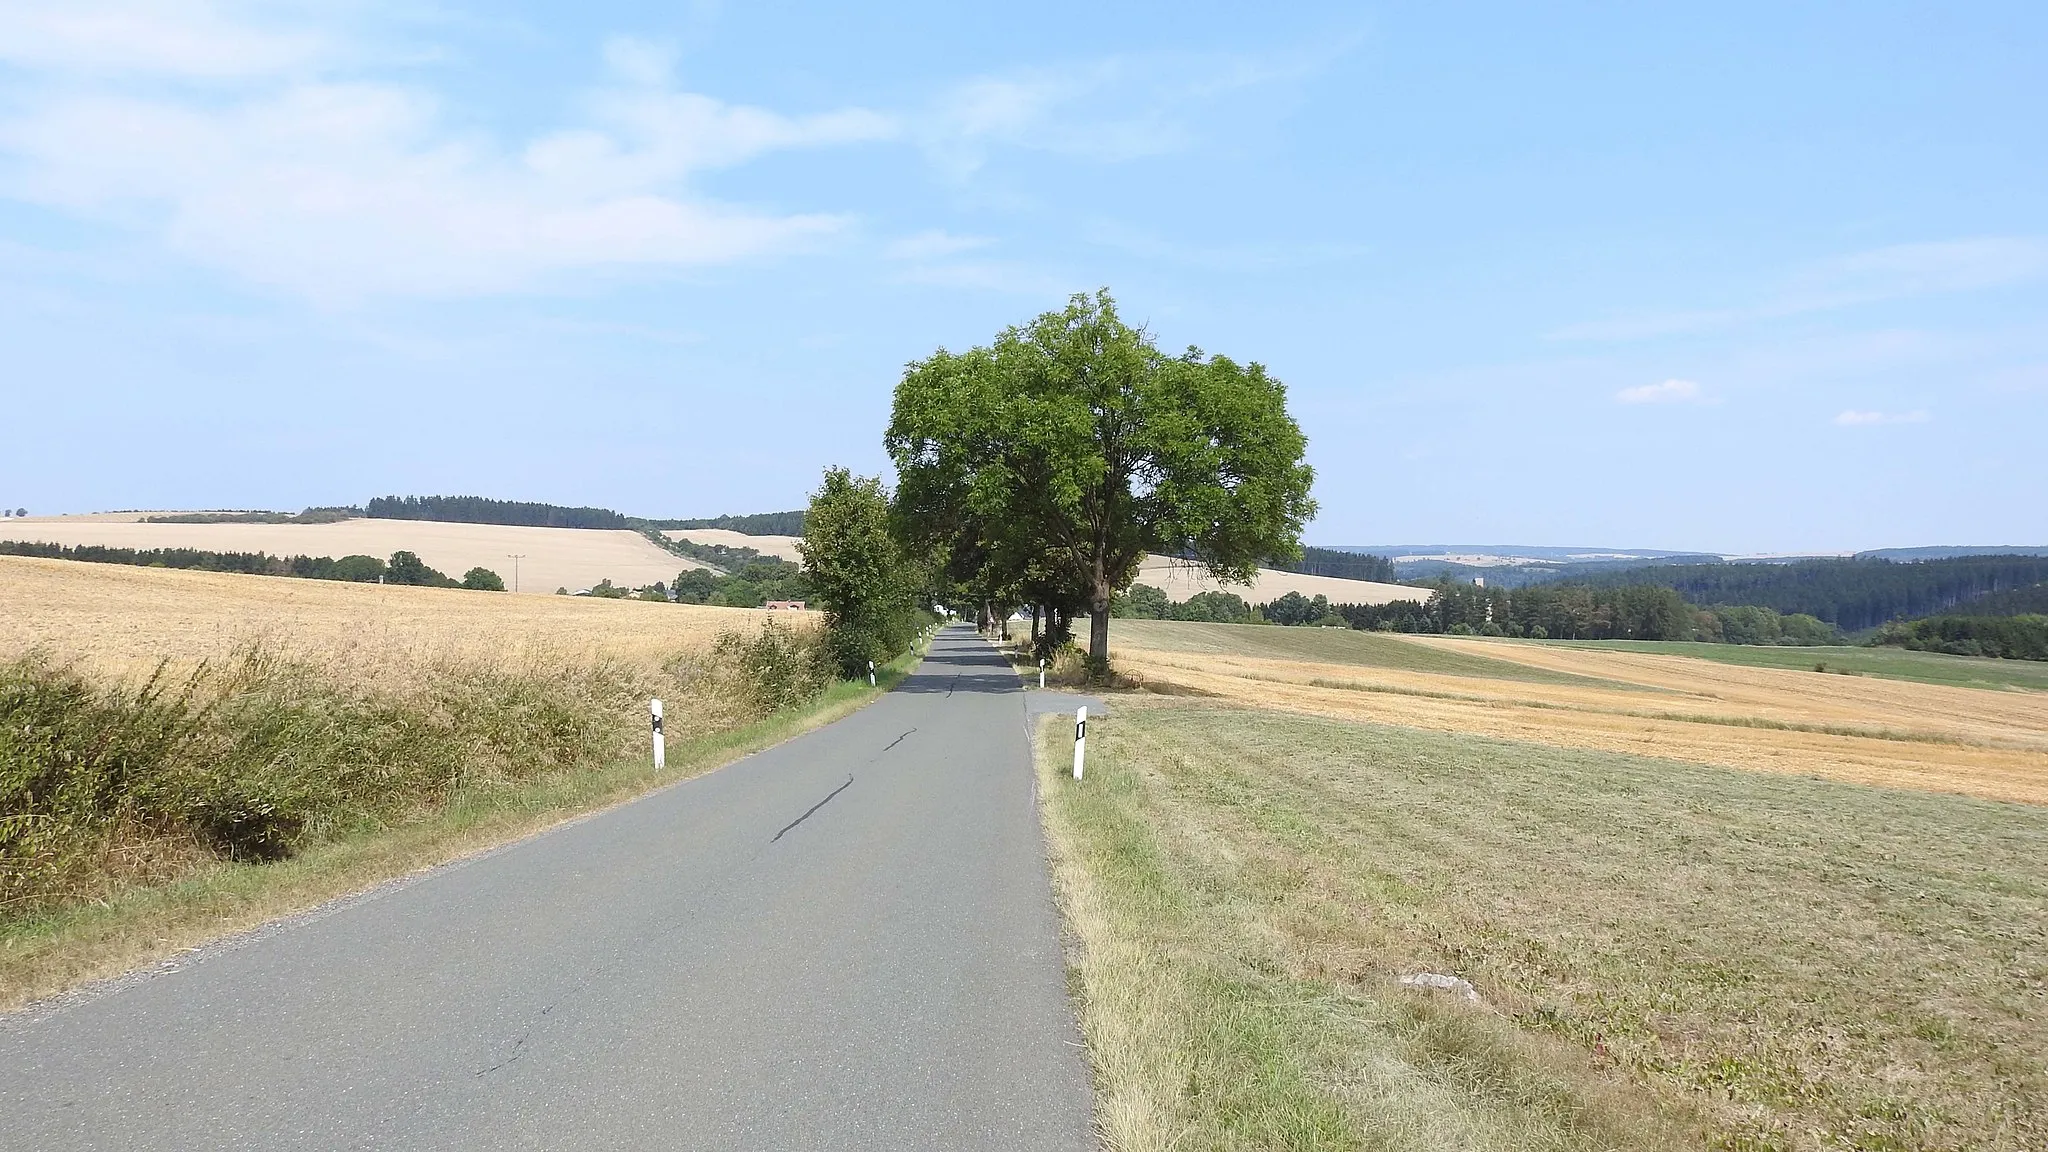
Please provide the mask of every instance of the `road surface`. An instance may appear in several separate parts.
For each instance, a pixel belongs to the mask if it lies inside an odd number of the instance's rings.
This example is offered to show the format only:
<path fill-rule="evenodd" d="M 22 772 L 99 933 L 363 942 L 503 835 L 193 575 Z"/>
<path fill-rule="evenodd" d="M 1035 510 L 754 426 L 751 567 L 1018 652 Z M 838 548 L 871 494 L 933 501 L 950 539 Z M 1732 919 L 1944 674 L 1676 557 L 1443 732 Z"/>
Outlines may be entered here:
<path fill-rule="evenodd" d="M 1090 1094 L 1044 862 L 1017 677 L 970 629 L 945 631 L 917 673 L 873 705 L 809 735 L 598 816 L 206 950 L 175 968 L 0 1018 L 0 1148 L 61 1149 L 1080 1149 L 1092 1147 Z"/>

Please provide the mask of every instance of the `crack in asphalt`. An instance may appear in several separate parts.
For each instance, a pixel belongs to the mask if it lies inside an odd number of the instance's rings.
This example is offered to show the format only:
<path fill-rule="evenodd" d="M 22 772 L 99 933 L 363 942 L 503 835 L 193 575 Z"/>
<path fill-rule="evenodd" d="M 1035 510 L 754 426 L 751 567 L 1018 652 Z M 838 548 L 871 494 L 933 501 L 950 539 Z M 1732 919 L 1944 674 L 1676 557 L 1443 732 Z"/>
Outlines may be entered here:
<path fill-rule="evenodd" d="M 914 727 L 900 735 L 881 750 L 882 752 L 886 752 L 892 749 L 902 742 L 909 735 L 918 730 Z"/>
<path fill-rule="evenodd" d="M 831 800 L 851 786 L 854 778 L 850 773 L 846 782 L 836 788 L 795 820 L 778 832 L 771 840 L 771 844 L 781 839 L 783 835 L 802 823 Z"/>

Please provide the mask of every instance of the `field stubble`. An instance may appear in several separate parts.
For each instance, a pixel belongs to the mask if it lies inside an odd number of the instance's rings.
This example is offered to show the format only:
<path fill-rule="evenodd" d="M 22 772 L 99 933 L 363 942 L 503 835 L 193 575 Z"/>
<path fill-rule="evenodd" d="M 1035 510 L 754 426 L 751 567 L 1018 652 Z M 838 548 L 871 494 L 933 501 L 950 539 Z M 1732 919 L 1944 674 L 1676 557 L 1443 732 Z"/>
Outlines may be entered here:
<path fill-rule="evenodd" d="M 1062 741 L 1045 744 L 1039 768 L 1061 905 L 1082 944 L 1074 975 L 1111 1148 L 1663 1149 L 2031 1149 L 2048 1137 L 2048 830 L 2035 807 L 1372 724 L 1126 695 L 1093 733 L 1087 783 L 1065 779 Z M 1396 977 L 1419 970 L 1458 974 L 1477 984 L 1484 1006 L 1407 991 Z"/>
<path fill-rule="evenodd" d="M 1120 621 L 1115 653 L 1120 672 L 1160 691 L 1205 695 L 1319 716 L 1403 725 L 1565 747 L 1636 753 L 1753 770 L 1816 775 L 1857 782 L 2048 804 L 2048 693 L 1991 690 L 1732 665 L 1639 653 L 1405 638 L 1333 631 L 1290 638 L 1307 630 L 1218 625 L 1144 626 L 1150 622 Z"/>

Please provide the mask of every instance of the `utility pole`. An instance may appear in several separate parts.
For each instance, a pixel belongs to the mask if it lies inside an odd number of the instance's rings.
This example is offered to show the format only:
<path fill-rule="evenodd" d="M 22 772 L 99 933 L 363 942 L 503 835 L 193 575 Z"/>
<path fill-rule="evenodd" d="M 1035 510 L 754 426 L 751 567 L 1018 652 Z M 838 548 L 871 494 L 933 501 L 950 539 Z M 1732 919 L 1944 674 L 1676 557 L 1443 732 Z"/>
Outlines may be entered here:
<path fill-rule="evenodd" d="M 519 561 L 524 558 L 526 554 L 507 554 L 507 558 L 514 559 L 515 575 L 514 586 L 513 590 L 516 594 L 519 590 Z"/>

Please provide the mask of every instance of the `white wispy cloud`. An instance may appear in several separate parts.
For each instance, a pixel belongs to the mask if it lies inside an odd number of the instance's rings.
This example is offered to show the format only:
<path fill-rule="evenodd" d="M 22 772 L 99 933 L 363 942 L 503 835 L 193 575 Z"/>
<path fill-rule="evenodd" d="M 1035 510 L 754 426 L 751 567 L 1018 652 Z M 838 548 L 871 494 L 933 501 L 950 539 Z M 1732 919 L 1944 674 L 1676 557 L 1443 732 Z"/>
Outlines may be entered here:
<path fill-rule="evenodd" d="M 988 237 L 956 235 L 943 230 L 934 229 L 921 232 L 892 241 L 884 247 L 884 255 L 893 260 L 925 262 L 939 260 L 987 247 L 993 242 Z"/>
<path fill-rule="evenodd" d="M 1656 383 L 1623 388 L 1615 393 L 1615 401 L 1625 404 L 1641 404 L 1697 402 L 1703 399 L 1699 385 L 1693 381 L 1673 378 Z"/>
<path fill-rule="evenodd" d="M 1843 410 L 1832 421 L 1838 426 L 1864 426 L 1926 423 L 1932 418 L 1927 410 L 1915 410 L 1903 412 L 1888 412 L 1872 410 Z"/>
<path fill-rule="evenodd" d="M 1354 46 L 1356 37 L 1336 37 L 1311 49 L 1239 54 L 1155 53 L 1116 54 L 1067 64 L 973 77 L 949 88 L 918 120 L 918 133 L 929 157 L 942 172 L 962 181 L 974 174 L 997 147 L 1064 155 L 1098 162 L 1117 163 L 1186 150 L 1201 140 L 1203 125 L 1223 104 L 1254 90 L 1287 90 L 1321 72 Z"/>
<path fill-rule="evenodd" d="M 8 162 L 1 194 L 159 234 L 173 251 L 255 281 L 332 302 L 384 295 L 455 295 L 524 289 L 574 269 L 721 263 L 800 248 L 845 229 L 849 219 L 837 213 L 776 213 L 718 201 L 692 188 L 692 178 L 773 152 L 889 139 L 901 131 L 894 118 L 858 107 L 798 117 L 671 88 L 661 46 L 620 39 L 605 46 L 608 73 L 581 102 L 579 122 L 508 146 L 459 126 L 434 93 L 416 86 L 333 73 L 320 62 L 340 56 L 323 35 L 257 28 L 223 5 L 138 2 L 73 9 L 68 4 L 11 7 L 0 35 L 58 29 L 62 48 L 11 56 L 30 73 L 0 121 L 0 156 Z M 225 74 L 228 61 L 240 61 L 234 89 L 159 84 L 142 90 L 116 81 L 144 73 L 193 79 Z M 189 19 L 153 56 L 145 48 L 154 33 Z"/>
<path fill-rule="evenodd" d="M 0 6 L 0 60 L 20 67 L 63 70 L 89 74 L 136 75 L 214 80 L 265 75 L 312 66 L 335 55 L 334 38 L 315 29 L 279 27 L 259 20 L 244 6 L 201 0 L 58 0 L 54 2 L 12 0 Z"/>
<path fill-rule="evenodd" d="M 2004 236 L 1894 245 L 1842 256 L 1797 269 L 1756 303 L 1737 307 L 1678 310 L 1627 315 L 1566 326 L 1548 335 L 1558 341 L 1624 342 L 1699 332 L 1898 299 L 1991 289 L 2048 276 L 2048 236 Z"/>

